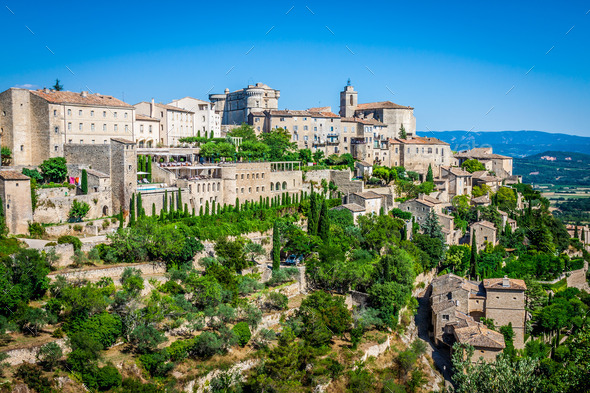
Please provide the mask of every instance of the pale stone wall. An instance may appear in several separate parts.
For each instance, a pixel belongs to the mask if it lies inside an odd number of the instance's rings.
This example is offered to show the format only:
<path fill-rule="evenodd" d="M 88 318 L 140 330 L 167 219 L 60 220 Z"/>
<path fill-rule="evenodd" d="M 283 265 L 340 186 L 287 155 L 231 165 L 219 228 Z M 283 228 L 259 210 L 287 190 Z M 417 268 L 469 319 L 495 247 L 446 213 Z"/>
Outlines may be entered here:
<path fill-rule="evenodd" d="M 16 366 L 26 362 L 27 363 L 33 363 L 31 364 L 37 363 L 36 356 L 42 346 L 48 344 L 47 343 L 37 346 L 32 346 L 24 348 L 20 348 L 2 352 L 9 356 L 5 361 L 12 366 Z M 72 351 L 66 343 L 66 339 L 57 339 L 52 341 L 59 345 L 62 350 L 63 354 L 66 355 Z"/>
<path fill-rule="evenodd" d="M 486 318 L 494 320 L 494 324 L 498 327 L 507 325 L 511 322 L 515 334 L 514 339 L 514 345 L 516 349 L 524 349 L 525 319 L 526 313 L 524 308 L 525 300 L 524 291 L 513 291 L 505 289 L 499 290 L 493 290 L 487 287 L 486 292 L 486 301 L 485 310 Z"/>
<path fill-rule="evenodd" d="M 31 198 L 30 181 L 28 178 L 25 180 L 4 180 L 0 179 L 0 196 L 2 199 L 3 209 L 6 221 L 6 225 L 10 233 L 17 234 L 24 234 L 28 233 L 28 223 L 33 221 L 32 203 Z"/>
<path fill-rule="evenodd" d="M 33 221 L 40 223 L 57 223 L 66 222 L 69 217 L 69 212 L 75 200 L 86 203 L 91 207 L 85 219 L 93 219 L 112 214 L 111 208 L 112 204 L 111 195 L 110 191 L 95 192 L 84 195 L 76 195 L 76 191 L 62 187 L 51 189 L 38 189 L 38 198 L 37 207 L 33 215 Z M 79 225 L 85 225 L 85 223 L 79 223 Z"/>
<path fill-rule="evenodd" d="M 142 263 L 124 264 L 98 267 L 87 269 L 63 270 L 49 273 L 47 277 L 51 280 L 55 280 L 58 276 L 62 276 L 69 280 L 83 280 L 96 281 L 104 277 L 109 277 L 115 280 L 120 278 L 126 268 L 132 268 L 140 270 L 143 276 L 144 275 L 166 274 L 166 265 L 163 263 L 153 263 Z"/>

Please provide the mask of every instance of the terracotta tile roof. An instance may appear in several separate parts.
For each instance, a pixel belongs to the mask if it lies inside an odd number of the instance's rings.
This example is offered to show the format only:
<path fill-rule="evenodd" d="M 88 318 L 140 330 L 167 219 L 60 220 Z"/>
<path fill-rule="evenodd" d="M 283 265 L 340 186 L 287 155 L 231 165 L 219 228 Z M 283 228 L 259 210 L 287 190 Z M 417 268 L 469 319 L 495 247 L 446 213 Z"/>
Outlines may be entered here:
<path fill-rule="evenodd" d="M 29 177 L 26 176 L 20 172 L 13 170 L 0 170 L 0 178 L 4 180 L 29 180 Z"/>
<path fill-rule="evenodd" d="M 449 144 L 440 140 L 436 138 L 428 137 L 423 137 L 415 136 L 415 137 L 408 139 L 393 138 L 391 139 L 392 143 L 409 144 L 434 145 L 446 145 L 448 146 Z"/>
<path fill-rule="evenodd" d="M 61 104 L 73 104 L 91 106 L 120 107 L 132 109 L 132 106 L 120 100 L 108 95 L 94 94 L 86 93 L 85 96 L 81 93 L 66 91 L 42 90 L 30 90 L 31 93 L 52 103 Z"/>
<path fill-rule="evenodd" d="M 475 148 L 473 149 L 456 153 L 455 156 L 457 158 L 464 158 L 487 159 L 494 159 L 492 158 L 501 159 L 512 159 L 512 157 L 506 156 L 501 155 L 489 152 L 489 149 L 485 148 Z"/>
<path fill-rule="evenodd" d="M 153 118 L 149 116 L 138 114 L 136 114 L 136 120 L 149 121 L 155 121 L 159 122 L 161 120 L 154 118 Z"/>
<path fill-rule="evenodd" d="M 347 203 L 349 204 L 344 204 L 340 206 L 340 208 L 344 208 L 349 210 L 352 212 L 363 212 L 367 210 L 363 207 L 355 203 Z M 334 208 L 337 209 L 338 207 Z"/>
<path fill-rule="evenodd" d="M 500 333 L 489 329 L 480 323 L 477 323 L 475 326 L 461 327 L 454 328 L 453 331 L 457 341 L 464 344 L 469 344 L 475 347 L 498 349 L 504 349 L 505 345 L 504 336 Z"/>
<path fill-rule="evenodd" d="M 339 116 L 331 112 L 325 111 L 327 112 L 313 112 L 309 110 L 269 110 L 264 112 L 272 116 L 295 117 L 293 116 L 304 117 L 313 117 L 334 118 L 339 118 Z"/>
<path fill-rule="evenodd" d="M 496 228 L 494 224 L 488 221 L 484 220 L 476 222 L 471 225 L 472 227 L 478 225 L 490 228 L 495 230 Z"/>
<path fill-rule="evenodd" d="M 364 199 L 377 199 L 382 197 L 382 196 L 376 193 L 371 191 L 366 191 L 368 192 L 356 192 L 352 194 L 355 195 L 356 195 Z"/>
<path fill-rule="evenodd" d="M 329 106 L 325 106 L 327 107 L 320 107 L 308 108 L 308 111 L 313 112 L 331 112 L 331 107 Z"/>
<path fill-rule="evenodd" d="M 358 104 L 356 110 L 382 109 L 414 109 L 413 107 L 407 106 L 402 106 L 394 103 L 390 101 L 384 101 L 380 102 L 374 102 L 370 103 Z"/>
<path fill-rule="evenodd" d="M 494 278 L 492 279 L 484 279 L 483 284 L 486 289 L 499 290 L 521 290 L 523 291 L 527 289 L 526 285 L 524 280 L 518 279 L 508 279 L 508 286 L 503 286 L 504 278 Z"/>

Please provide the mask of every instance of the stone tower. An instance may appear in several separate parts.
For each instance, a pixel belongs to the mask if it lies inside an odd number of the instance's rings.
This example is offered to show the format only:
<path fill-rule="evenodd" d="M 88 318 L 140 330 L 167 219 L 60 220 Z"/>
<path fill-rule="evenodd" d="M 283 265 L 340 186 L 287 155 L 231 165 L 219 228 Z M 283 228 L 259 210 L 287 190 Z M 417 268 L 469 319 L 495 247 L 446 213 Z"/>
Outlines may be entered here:
<path fill-rule="evenodd" d="M 358 104 L 358 92 L 354 91 L 354 87 L 350 83 L 350 78 L 347 84 L 342 92 L 340 92 L 340 111 L 339 113 L 341 117 L 353 117 Z"/>

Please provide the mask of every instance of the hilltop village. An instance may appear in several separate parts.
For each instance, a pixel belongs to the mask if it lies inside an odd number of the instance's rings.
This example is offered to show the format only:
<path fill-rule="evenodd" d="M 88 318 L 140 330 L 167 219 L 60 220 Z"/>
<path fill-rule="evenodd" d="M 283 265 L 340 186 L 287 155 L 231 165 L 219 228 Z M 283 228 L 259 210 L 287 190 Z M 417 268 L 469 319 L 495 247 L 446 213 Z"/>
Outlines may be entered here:
<path fill-rule="evenodd" d="M 210 94 L 207 101 L 187 96 L 164 104 L 152 98 L 132 106 L 110 95 L 54 89 L 27 90 L 15 87 L 0 93 L 2 270 L 0 325 L 0 370 L 9 378 L 2 391 L 210 391 L 395 391 L 485 391 L 501 378 L 519 378 L 510 386 L 525 391 L 583 391 L 588 382 L 588 356 L 575 351 L 573 345 L 588 347 L 588 270 L 590 230 L 586 222 L 566 225 L 551 214 L 546 198 L 513 174 L 511 157 L 495 154 L 490 147 L 476 146 L 460 151 L 426 133 L 418 136 L 412 107 L 386 101 L 359 103 L 359 94 L 349 82 L 340 93 L 340 108 L 279 109 L 280 91 L 260 82 L 232 92 Z M 507 371 L 489 376 L 490 365 Z"/>

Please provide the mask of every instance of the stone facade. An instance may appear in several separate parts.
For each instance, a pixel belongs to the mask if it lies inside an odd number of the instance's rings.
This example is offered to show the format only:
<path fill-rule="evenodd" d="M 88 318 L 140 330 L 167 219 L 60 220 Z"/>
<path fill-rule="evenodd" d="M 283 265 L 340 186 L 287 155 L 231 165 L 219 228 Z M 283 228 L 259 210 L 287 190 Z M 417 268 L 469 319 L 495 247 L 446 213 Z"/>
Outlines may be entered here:
<path fill-rule="evenodd" d="M 484 249 L 486 244 L 489 243 L 493 246 L 496 245 L 496 240 L 497 230 L 493 223 L 486 221 L 479 221 L 471 224 L 470 229 L 470 239 L 472 239 L 475 234 L 476 240 L 476 246 L 478 252 Z"/>
<path fill-rule="evenodd" d="M 278 100 L 280 97 L 280 91 L 273 89 L 262 83 L 256 83 L 256 85 L 249 85 L 245 88 L 230 93 L 228 88 L 223 94 L 213 94 L 209 95 L 209 99 L 215 105 L 215 110 L 221 117 L 221 122 L 222 126 L 238 126 L 243 123 L 247 123 L 251 112 L 259 112 L 265 110 L 278 109 Z"/>
<path fill-rule="evenodd" d="M 190 97 L 185 97 L 181 99 L 174 100 L 168 104 L 168 105 L 188 110 L 193 112 L 193 122 L 194 134 L 200 133 L 201 136 L 210 136 L 210 132 L 213 131 L 213 136 L 217 138 L 221 137 L 221 115 L 215 112 L 213 104 L 209 102 Z"/>
<path fill-rule="evenodd" d="M 495 279 L 487 279 L 482 282 L 486 292 L 485 313 L 487 318 L 493 320 L 496 327 L 505 326 L 511 324 L 514 331 L 514 344 L 515 348 L 520 349 L 524 348 L 525 323 L 526 313 L 524 306 L 525 302 L 525 294 L 526 286 L 523 280 L 519 280 L 504 278 L 499 278 Z"/>
<path fill-rule="evenodd" d="M 26 176 L 18 172 L 11 170 L 0 170 L 0 196 L 7 227 L 10 233 L 17 234 L 24 234 L 28 233 L 28 224 L 33 221 L 33 217 L 31 196 L 30 179 Z"/>
<path fill-rule="evenodd" d="M 469 159 L 475 159 L 482 163 L 486 168 L 486 170 L 494 172 L 497 177 L 504 179 L 512 177 L 513 163 L 512 157 L 494 154 L 491 147 L 486 148 L 476 148 L 469 150 L 460 152 L 455 154 L 454 157 L 456 161 L 455 165 L 459 166 Z"/>
<path fill-rule="evenodd" d="M 167 146 L 178 146 L 180 138 L 196 136 L 196 132 L 194 128 L 194 112 L 179 107 L 157 103 L 152 98 L 151 102 L 140 102 L 134 106 L 138 114 L 159 120 L 158 139 L 155 144 L 161 144 Z"/>
<path fill-rule="evenodd" d="M 63 144 L 108 144 L 110 139 L 114 137 L 133 138 L 133 130 L 135 115 L 133 107 L 111 96 L 95 94 L 48 90 L 29 90 L 13 88 L 0 93 L 0 127 L 2 135 L 2 146 L 7 146 L 13 151 L 13 165 L 37 165 L 47 158 L 63 156 Z"/>

